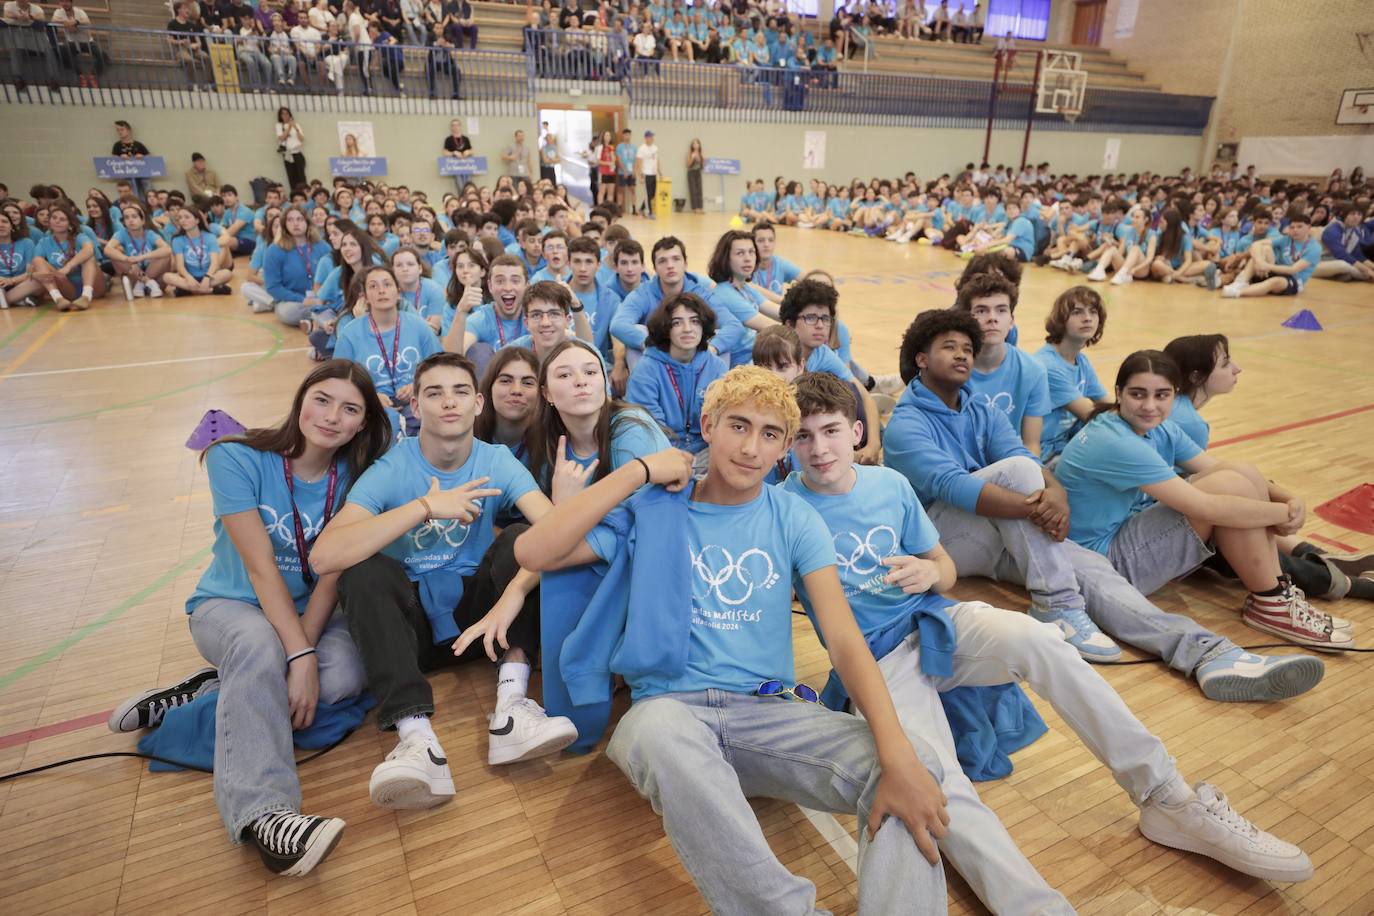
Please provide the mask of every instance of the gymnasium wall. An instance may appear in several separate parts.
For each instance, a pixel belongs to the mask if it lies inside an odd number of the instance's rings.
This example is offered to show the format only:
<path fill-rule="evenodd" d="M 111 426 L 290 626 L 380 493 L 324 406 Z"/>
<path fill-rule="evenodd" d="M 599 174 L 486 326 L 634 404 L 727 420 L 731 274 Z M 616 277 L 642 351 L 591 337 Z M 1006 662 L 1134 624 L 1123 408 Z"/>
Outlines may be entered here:
<path fill-rule="evenodd" d="M 1170 92 L 1216 95 L 1211 126 L 1215 144 L 1237 142 L 1252 136 L 1288 136 L 1301 137 L 1369 134 L 1370 126 L 1334 124 L 1343 89 L 1374 87 L 1374 1 L 1357 0 L 1108 0 L 1101 43 Z M 1123 2 L 1139 5 L 1131 36 L 1117 38 L 1116 24 Z M 1070 0 L 1055 0 L 1058 5 L 1071 8 Z M 1341 163 L 1347 170 L 1355 163 Z"/>
<path fill-rule="evenodd" d="M 74 195 L 97 183 L 90 157 L 107 154 L 115 138 L 111 122 L 121 117 L 131 121 L 140 140 L 168 162 L 168 187 L 179 187 L 193 151 L 203 153 L 220 176 L 246 194 L 249 180 L 258 175 L 284 180 L 284 167 L 275 152 L 272 111 L 216 112 L 131 108 L 66 108 L 0 104 L 0 119 L 7 125 L 0 177 L 18 196 L 39 181 L 57 182 Z M 719 122 L 673 123 L 631 122 L 638 143 L 645 128 L 656 130 L 664 174 L 674 181 L 674 196 L 686 198 L 685 154 L 692 137 L 700 138 L 707 155 L 740 159 L 744 175 L 726 177 L 725 196 L 733 211 L 748 177 L 822 178 L 836 184 L 855 177 L 892 176 L 912 170 L 924 179 L 956 171 L 982 154 L 984 135 L 982 130 L 924 129 L 787 124 L 749 125 Z M 448 130 L 448 116 L 302 113 L 298 117 L 307 138 L 305 151 L 312 175 L 323 175 L 329 155 L 338 155 L 336 121 L 365 120 L 373 122 L 379 154 L 388 157 L 389 181 L 425 189 L 435 200 L 452 182 L 437 177 L 436 159 Z M 1176 170 L 1199 163 L 1202 137 L 1126 133 L 1122 135 L 1119 170 Z M 1058 171 L 1086 174 L 1100 171 L 1108 134 L 1043 131 L 1031 135 L 1030 161 L 1050 161 Z M 478 117 L 476 134 L 469 129 L 476 154 L 487 156 L 494 170 L 500 166 L 499 156 L 515 129 L 525 129 L 531 150 L 538 130 L 533 118 Z M 992 162 L 1019 163 L 1023 137 L 1020 131 L 999 131 L 993 134 Z M 801 169 L 804 133 L 818 130 L 826 132 L 825 168 L 813 171 Z M 704 190 L 708 199 L 720 194 L 720 178 L 705 175 Z"/>

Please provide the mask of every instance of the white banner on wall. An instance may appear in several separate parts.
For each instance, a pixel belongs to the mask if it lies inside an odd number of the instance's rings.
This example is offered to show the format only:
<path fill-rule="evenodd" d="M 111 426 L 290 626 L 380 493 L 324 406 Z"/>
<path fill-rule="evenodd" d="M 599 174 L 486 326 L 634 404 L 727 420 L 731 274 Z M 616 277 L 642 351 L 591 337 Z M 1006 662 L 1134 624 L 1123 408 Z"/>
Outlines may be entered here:
<path fill-rule="evenodd" d="M 1138 12 L 1139 0 L 1120 0 L 1114 30 L 1114 37 L 1118 39 L 1130 38 L 1133 34 Z"/>
<path fill-rule="evenodd" d="M 1121 145 L 1121 138 L 1108 138 L 1105 143 L 1102 167 L 1104 171 L 1115 171 L 1118 167 Z"/>
<path fill-rule="evenodd" d="M 1238 155 L 1242 169 L 1253 164 L 1261 175 L 1296 176 L 1326 176 L 1339 167 L 1347 176 L 1356 165 L 1363 166 L 1367 174 L 1374 170 L 1374 135 L 1332 135 L 1328 136 L 1286 136 L 1246 137 L 1241 140 Z"/>
<path fill-rule="evenodd" d="M 802 165 L 804 170 L 820 170 L 825 168 L 826 148 L 826 133 L 822 131 L 805 131 L 804 138 L 803 161 Z"/>

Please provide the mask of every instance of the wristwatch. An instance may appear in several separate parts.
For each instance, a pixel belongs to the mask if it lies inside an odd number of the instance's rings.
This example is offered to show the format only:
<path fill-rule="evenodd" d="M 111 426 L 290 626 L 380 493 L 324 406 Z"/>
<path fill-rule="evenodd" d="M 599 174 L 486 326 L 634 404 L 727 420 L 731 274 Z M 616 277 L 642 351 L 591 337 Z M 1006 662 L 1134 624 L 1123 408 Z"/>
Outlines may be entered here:
<path fill-rule="evenodd" d="M 570 311 L 575 314 L 581 313 L 585 312 L 585 306 L 578 305 L 580 306 L 570 308 Z"/>

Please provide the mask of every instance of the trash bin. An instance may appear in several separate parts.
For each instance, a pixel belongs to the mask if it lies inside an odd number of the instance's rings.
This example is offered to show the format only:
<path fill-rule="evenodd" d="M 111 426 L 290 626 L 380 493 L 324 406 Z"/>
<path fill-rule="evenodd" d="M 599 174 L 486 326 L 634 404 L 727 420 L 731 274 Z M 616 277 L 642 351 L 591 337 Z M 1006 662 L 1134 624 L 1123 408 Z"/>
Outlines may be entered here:
<path fill-rule="evenodd" d="M 657 179 L 657 184 L 654 205 L 654 211 L 656 215 L 662 216 L 672 212 L 672 180 L 661 175 Z"/>

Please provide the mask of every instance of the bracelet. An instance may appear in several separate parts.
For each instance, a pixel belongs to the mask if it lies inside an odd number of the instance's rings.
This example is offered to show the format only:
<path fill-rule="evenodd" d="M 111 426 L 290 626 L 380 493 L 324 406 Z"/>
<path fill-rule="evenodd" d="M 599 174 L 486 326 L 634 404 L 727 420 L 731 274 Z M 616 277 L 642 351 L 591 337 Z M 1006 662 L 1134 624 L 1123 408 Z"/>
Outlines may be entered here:
<path fill-rule="evenodd" d="M 294 661 L 307 656 L 317 654 L 316 648 L 312 646 L 298 652 L 288 657 L 287 662 L 288 668 Z"/>
<path fill-rule="evenodd" d="M 585 312 L 585 306 L 578 306 L 580 307 L 570 308 L 571 313 L 575 314 L 579 314 Z"/>
<path fill-rule="evenodd" d="M 640 464 L 644 468 L 646 477 L 645 484 L 649 484 L 651 481 L 651 473 L 648 465 L 641 457 L 635 457 L 634 460 Z"/>
<path fill-rule="evenodd" d="M 425 520 L 428 521 L 432 520 L 434 516 L 432 508 L 425 497 L 421 496 L 416 498 L 426 510 L 426 515 Z"/>

